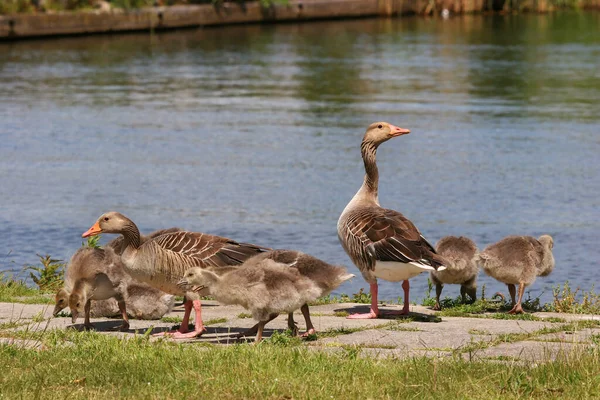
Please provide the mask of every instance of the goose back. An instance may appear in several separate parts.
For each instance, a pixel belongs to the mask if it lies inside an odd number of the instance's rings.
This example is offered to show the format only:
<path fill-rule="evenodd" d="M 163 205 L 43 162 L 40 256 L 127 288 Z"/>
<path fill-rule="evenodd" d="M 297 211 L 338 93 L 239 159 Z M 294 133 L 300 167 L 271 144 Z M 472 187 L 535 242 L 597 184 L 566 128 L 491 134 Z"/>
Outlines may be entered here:
<path fill-rule="evenodd" d="M 289 267 L 297 269 L 300 274 L 313 282 L 320 288 L 321 292 L 320 296 L 326 296 L 341 284 L 346 273 L 346 269 L 341 266 L 335 266 L 317 258 L 299 251 L 289 250 L 272 250 L 253 257 L 243 264 L 244 267 L 248 267 L 260 265 L 262 261 L 268 259 Z"/>
<path fill-rule="evenodd" d="M 391 263 L 392 268 L 395 263 L 413 265 L 421 269 L 416 270 L 413 276 L 421 272 L 425 269 L 437 269 L 444 265 L 445 260 L 437 255 L 435 249 L 421 234 L 412 222 L 396 211 L 382 208 L 376 205 L 366 205 L 356 204 L 356 206 L 349 207 L 343 212 L 338 221 L 338 236 L 342 246 L 368 282 L 374 282 L 376 278 L 375 270 L 378 263 Z"/>
<path fill-rule="evenodd" d="M 461 284 L 471 280 L 475 279 L 479 271 L 478 265 L 476 262 L 477 246 L 472 240 L 466 237 L 446 236 L 439 240 L 436 246 L 437 253 L 446 260 L 446 265 L 447 269 L 442 271 L 430 271 L 432 281 L 450 284 Z"/>
<path fill-rule="evenodd" d="M 526 285 L 530 285 L 535 279 L 539 275 L 553 269 L 554 265 L 554 259 L 552 255 L 551 248 L 546 247 L 535 238 L 530 236 L 509 236 L 487 247 L 478 255 L 478 261 L 486 274 L 502 282 L 509 284 L 518 284 L 523 281 Z"/>
<path fill-rule="evenodd" d="M 194 267 L 206 268 L 239 265 L 252 256 L 268 249 L 262 247 L 244 243 L 239 243 L 227 238 L 195 232 L 180 231 L 163 234 L 144 243 L 139 248 L 134 250 L 127 248 L 122 256 L 127 272 L 136 279 L 149 284 L 165 292 L 177 295 L 185 294 L 177 285 L 178 280 L 182 277 L 187 269 Z"/>

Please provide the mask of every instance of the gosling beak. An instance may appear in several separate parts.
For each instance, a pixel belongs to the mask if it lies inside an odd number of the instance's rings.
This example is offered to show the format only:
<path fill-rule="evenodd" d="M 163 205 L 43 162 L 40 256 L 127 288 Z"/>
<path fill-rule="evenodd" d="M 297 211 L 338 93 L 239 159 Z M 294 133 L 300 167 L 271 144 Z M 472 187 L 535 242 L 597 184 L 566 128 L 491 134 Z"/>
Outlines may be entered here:
<path fill-rule="evenodd" d="M 71 315 L 72 313 L 72 323 L 75 324 L 77 320 L 78 316 L 78 315 L 77 311 L 72 310 Z"/>
<path fill-rule="evenodd" d="M 53 317 L 55 317 L 59 314 L 58 313 L 64 308 L 58 305 L 55 305 L 55 307 L 53 311 Z"/>
<path fill-rule="evenodd" d="M 390 135 L 391 137 L 395 137 L 410 133 L 410 130 L 408 129 L 401 128 L 390 124 Z"/>
<path fill-rule="evenodd" d="M 82 234 L 82 238 L 86 238 L 92 236 L 97 235 L 102 232 L 102 230 L 99 225 L 99 222 L 96 222 L 93 226 L 84 233 Z"/>
<path fill-rule="evenodd" d="M 193 292 L 197 293 L 201 291 L 207 287 L 202 285 L 200 286 L 193 286 L 192 289 Z"/>
<path fill-rule="evenodd" d="M 187 279 L 183 278 L 177 282 L 177 286 L 183 289 L 186 289 L 188 286 L 189 285 Z"/>

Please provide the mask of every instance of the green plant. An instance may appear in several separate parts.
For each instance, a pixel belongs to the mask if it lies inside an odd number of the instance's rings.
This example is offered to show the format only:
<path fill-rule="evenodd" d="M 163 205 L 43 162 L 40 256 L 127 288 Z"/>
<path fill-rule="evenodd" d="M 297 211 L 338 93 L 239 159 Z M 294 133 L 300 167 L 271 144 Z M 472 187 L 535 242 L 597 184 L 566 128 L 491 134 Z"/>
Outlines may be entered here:
<path fill-rule="evenodd" d="M 65 264 L 62 260 L 52 259 L 50 255 L 46 255 L 44 256 L 37 254 L 40 260 L 41 266 L 26 266 L 24 270 L 32 270 L 34 272 L 30 272 L 30 276 L 34 283 L 39 287 L 40 291 L 56 291 L 62 286 L 64 278 L 64 270 Z M 36 271 L 38 275 L 34 274 Z"/>
<path fill-rule="evenodd" d="M 600 314 L 600 294 L 594 293 L 594 286 L 588 291 L 584 291 L 579 288 L 573 290 L 570 286 L 568 281 L 566 281 L 563 286 L 559 285 L 553 288 L 553 301 L 551 305 L 547 307 L 547 310 L 564 313 L 576 313 L 580 314 L 584 313 L 595 314 Z"/>
<path fill-rule="evenodd" d="M 360 288 L 358 293 L 353 294 L 352 301 L 352 302 L 356 303 L 369 304 L 371 303 L 371 294 L 369 293 L 365 293 L 363 288 Z"/>
<path fill-rule="evenodd" d="M 101 248 L 99 241 L 101 237 L 101 235 L 97 235 L 95 236 L 89 237 L 87 238 L 87 242 L 82 242 L 82 247 L 99 248 Z"/>

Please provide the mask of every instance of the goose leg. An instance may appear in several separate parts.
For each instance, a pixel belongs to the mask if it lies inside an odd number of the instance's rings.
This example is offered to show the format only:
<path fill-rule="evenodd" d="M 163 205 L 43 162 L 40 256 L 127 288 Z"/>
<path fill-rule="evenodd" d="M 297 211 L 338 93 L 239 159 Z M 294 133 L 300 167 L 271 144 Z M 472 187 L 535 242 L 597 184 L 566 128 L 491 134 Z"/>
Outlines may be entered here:
<path fill-rule="evenodd" d="M 520 314 L 524 312 L 524 311 L 521 304 L 525 286 L 523 282 L 520 282 L 519 285 L 518 295 L 518 299 L 516 303 L 512 309 L 507 313 L 511 314 Z"/>
<path fill-rule="evenodd" d="M 516 289 L 514 284 L 507 284 L 508 290 L 511 297 L 513 308 L 516 304 Z"/>
<path fill-rule="evenodd" d="M 129 323 L 127 314 L 125 301 L 123 299 L 119 299 L 118 302 L 118 306 L 122 316 L 123 320 L 123 322 L 120 328 L 120 331 L 124 332 L 128 331 L 130 325 Z"/>
<path fill-rule="evenodd" d="M 91 302 L 91 301 L 92 300 L 88 299 L 85 304 L 84 307 L 84 328 L 87 329 L 94 329 L 94 325 L 90 322 Z"/>
<path fill-rule="evenodd" d="M 307 329 L 305 333 L 300 336 L 304 337 L 308 337 L 310 335 L 314 335 L 316 334 L 316 330 L 315 330 L 310 317 L 309 308 L 307 304 L 305 304 L 301 307 L 301 311 L 304 317 Z"/>
<path fill-rule="evenodd" d="M 441 310 L 441 306 L 439 301 L 442 292 L 443 286 L 441 283 L 436 283 L 436 302 L 434 306 L 433 305 L 433 310 L 437 310 L 435 311 Z"/>
<path fill-rule="evenodd" d="M 400 311 L 392 311 L 386 312 L 386 315 L 405 315 L 409 314 L 410 303 L 409 302 L 409 294 L 410 284 L 408 280 L 404 280 L 402 284 L 402 287 L 404 291 L 404 305 L 402 310 Z"/>
<path fill-rule="evenodd" d="M 372 299 L 371 300 L 370 312 L 362 314 L 358 313 L 349 315 L 346 319 L 374 319 L 378 318 L 379 314 L 378 301 L 377 303 L 378 297 L 378 283 L 370 283 L 370 291 Z"/>
<path fill-rule="evenodd" d="M 257 325 L 258 325 L 256 339 L 255 338 L 255 343 L 259 343 L 262 339 L 264 325 L 268 322 L 264 321 L 260 321 Z"/>
<path fill-rule="evenodd" d="M 237 339 L 238 338 L 255 335 L 257 333 L 259 324 L 257 323 L 252 327 L 236 335 Z M 276 318 L 279 314 L 275 313 L 270 315 L 268 320 L 265 323 L 265 324 L 271 321 Z"/>
<path fill-rule="evenodd" d="M 182 324 L 179 331 L 172 334 L 173 339 L 184 339 L 197 337 L 202 335 L 206 330 L 203 324 L 201 313 L 201 304 L 200 300 L 195 300 L 193 301 L 188 301 L 186 304 L 185 312 Z M 190 317 L 192 306 L 195 311 L 195 328 L 193 332 L 189 332 L 189 315 Z"/>
<path fill-rule="evenodd" d="M 290 312 L 288 315 L 288 328 L 291 332 L 292 336 L 298 336 L 298 327 L 294 320 L 293 313 L 294 312 Z"/>

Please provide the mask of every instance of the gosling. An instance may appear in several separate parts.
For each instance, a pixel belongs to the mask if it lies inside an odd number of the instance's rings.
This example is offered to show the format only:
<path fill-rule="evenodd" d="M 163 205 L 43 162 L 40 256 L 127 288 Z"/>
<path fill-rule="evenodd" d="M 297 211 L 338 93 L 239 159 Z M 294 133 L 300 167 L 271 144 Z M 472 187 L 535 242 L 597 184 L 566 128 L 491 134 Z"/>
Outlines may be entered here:
<path fill-rule="evenodd" d="M 513 308 L 507 313 L 512 314 L 523 313 L 522 299 L 525 288 L 531 285 L 538 276 L 547 276 L 552 272 L 555 266 L 555 262 L 552 251 L 554 245 L 553 238 L 549 235 L 542 235 L 537 239 L 530 236 L 509 236 L 496 243 L 489 246 L 477 256 L 477 260 L 486 274 L 507 285 L 512 300 Z M 518 299 L 515 299 L 517 283 L 519 286 Z"/>
<path fill-rule="evenodd" d="M 468 295 L 473 303 L 476 299 L 476 282 L 479 271 L 479 267 L 475 261 L 477 250 L 476 244 L 470 239 L 466 237 L 446 236 L 439 240 L 436 246 L 436 252 L 448 261 L 446 265 L 447 269 L 442 271 L 430 271 L 430 278 L 436 287 L 436 303 L 432 310 L 441 310 L 440 298 L 444 284 L 461 284 L 460 291 L 463 303 L 467 302 L 466 295 Z"/>
<path fill-rule="evenodd" d="M 271 259 L 265 259 L 248 268 L 243 265 L 236 269 L 220 276 L 208 269 L 203 269 L 196 267 L 188 270 L 178 284 L 184 287 L 193 287 L 196 292 L 207 288 L 212 296 L 221 303 L 230 305 L 234 304 L 242 306 L 251 312 L 258 324 L 256 343 L 261 341 L 265 324 L 275 318 L 282 312 L 291 313 L 308 303 L 315 300 L 325 292 L 315 281 L 301 274 L 297 269 Z M 354 275 L 348 274 L 345 268 L 327 264 L 327 268 L 335 279 L 333 284 L 335 288 L 345 281 L 351 279 Z"/>

